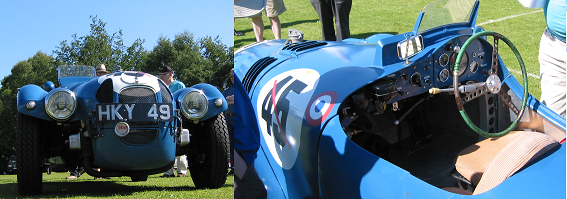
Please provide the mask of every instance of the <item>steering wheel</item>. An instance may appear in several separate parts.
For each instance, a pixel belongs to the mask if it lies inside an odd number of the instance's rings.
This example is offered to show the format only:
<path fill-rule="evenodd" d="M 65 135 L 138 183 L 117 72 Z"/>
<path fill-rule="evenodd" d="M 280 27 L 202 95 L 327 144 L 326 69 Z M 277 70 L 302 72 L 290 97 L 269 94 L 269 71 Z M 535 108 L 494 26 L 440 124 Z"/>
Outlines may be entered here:
<path fill-rule="evenodd" d="M 472 130 L 485 137 L 497 137 L 504 136 L 515 128 L 523 115 L 527 103 L 528 89 L 528 83 L 527 74 L 524 63 L 517 49 L 508 38 L 498 33 L 491 31 L 482 31 L 471 36 L 463 45 L 456 58 L 453 75 L 453 84 L 455 99 L 460 113 L 463 119 Z M 489 92 L 500 95 L 505 94 L 500 92 L 501 84 L 501 79 L 497 76 L 499 59 L 498 56 L 498 40 L 502 39 L 514 53 L 520 65 L 522 71 L 524 92 L 523 95 L 521 109 L 514 122 L 511 123 L 509 127 L 502 131 L 497 133 L 488 133 L 478 127 L 473 123 L 465 112 L 458 87 L 458 77 L 459 65 L 467 47 L 476 39 L 483 36 L 492 36 L 494 40 L 492 58 L 492 66 L 485 84 L 482 89 L 488 89 Z"/>

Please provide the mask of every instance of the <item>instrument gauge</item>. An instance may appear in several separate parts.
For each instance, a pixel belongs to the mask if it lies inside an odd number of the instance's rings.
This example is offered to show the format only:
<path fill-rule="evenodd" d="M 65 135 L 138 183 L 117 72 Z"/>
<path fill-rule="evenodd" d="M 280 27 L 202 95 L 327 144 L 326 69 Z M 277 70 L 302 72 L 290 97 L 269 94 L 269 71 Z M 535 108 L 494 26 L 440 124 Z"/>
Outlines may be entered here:
<path fill-rule="evenodd" d="M 472 73 L 474 73 L 478 70 L 479 66 L 479 63 L 477 61 L 473 61 L 473 63 L 472 61 L 469 67 L 469 71 Z"/>
<path fill-rule="evenodd" d="M 447 81 L 449 77 L 449 73 L 450 73 L 448 69 L 444 68 L 446 69 L 441 70 L 438 76 L 439 80 L 439 81 L 444 82 L 446 82 Z"/>
<path fill-rule="evenodd" d="M 463 55 L 460 63 L 459 66 L 458 76 L 459 76 L 463 75 L 466 70 L 469 63 L 468 60 L 468 54 L 465 52 Z M 452 76 L 453 73 L 454 75 L 454 69 L 456 58 L 458 54 L 456 52 L 452 54 L 449 64 L 449 68 Z"/>
<path fill-rule="evenodd" d="M 440 65 L 440 66 L 444 67 L 447 66 L 447 65 L 449 61 L 449 56 L 445 53 L 444 53 L 439 57 L 438 61 Z"/>

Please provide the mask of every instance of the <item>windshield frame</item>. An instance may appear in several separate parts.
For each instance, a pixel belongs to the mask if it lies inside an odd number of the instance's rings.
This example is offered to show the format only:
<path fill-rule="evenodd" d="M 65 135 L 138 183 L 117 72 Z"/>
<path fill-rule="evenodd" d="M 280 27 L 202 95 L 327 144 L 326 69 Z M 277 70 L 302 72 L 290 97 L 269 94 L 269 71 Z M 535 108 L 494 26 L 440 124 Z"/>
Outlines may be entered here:
<path fill-rule="evenodd" d="M 443 27 L 454 26 L 464 26 L 473 27 L 476 22 L 476 16 L 478 11 L 479 1 L 477 0 L 439 0 L 425 6 L 421 11 L 415 26 L 413 32 L 417 33 L 421 33 Z M 442 17 L 444 16 L 450 16 L 448 17 Z"/>
<path fill-rule="evenodd" d="M 83 65 L 61 65 L 57 68 L 58 72 L 58 78 L 60 85 L 67 88 L 71 88 L 79 84 L 83 83 L 87 81 L 95 78 L 96 76 L 95 68 L 91 66 Z"/>

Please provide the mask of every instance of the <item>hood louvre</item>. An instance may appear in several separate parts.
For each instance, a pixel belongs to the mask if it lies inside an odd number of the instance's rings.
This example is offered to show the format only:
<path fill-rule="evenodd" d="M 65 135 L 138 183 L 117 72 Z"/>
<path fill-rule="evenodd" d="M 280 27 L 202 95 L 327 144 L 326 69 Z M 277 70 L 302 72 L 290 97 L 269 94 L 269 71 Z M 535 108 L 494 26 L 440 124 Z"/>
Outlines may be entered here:
<path fill-rule="evenodd" d="M 316 41 L 308 41 L 304 42 L 296 43 L 291 43 L 286 45 L 281 49 L 284 50 L 288 50 L 297 52 L 302 51 L 320 46 L 326 45 L 327 43 L 328 42 Z"/>
<path fill-rule="evenodd" d="M 242 81 L 243 85 L 248 93 L 251 89 L 254 82 L 254 81 L 261 72 L 263 70 L 269 65 L 278 59 L 271 57 L 265 57 L 255 62 L 250 68 L 244 77 Z"/>

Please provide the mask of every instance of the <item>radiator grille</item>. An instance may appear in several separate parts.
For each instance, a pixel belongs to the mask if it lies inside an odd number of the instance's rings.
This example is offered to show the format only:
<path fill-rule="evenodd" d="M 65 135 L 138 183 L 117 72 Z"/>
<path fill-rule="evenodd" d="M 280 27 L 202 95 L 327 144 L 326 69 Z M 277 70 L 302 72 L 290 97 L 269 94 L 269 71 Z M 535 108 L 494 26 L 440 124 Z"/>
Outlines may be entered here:
<path fill-rule="evenodd" d="M 156 102 L 156 98 L 154 93 L 152 89 L 141 87 L 130 87 L 121 91 L 119 95 L 119 103 L 154 103 Z"/>
<path fill-rule="evenodd" d="M 163 82 L 158 80 L 160 87 L 161 94 L 162 98 L 162 102 L 167 103 L 171 103 L 172 101 L 172 97 L 167 90 L 168 90 L 168 86 L 163 83 Z"/>

